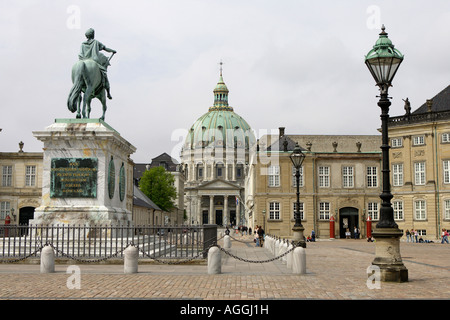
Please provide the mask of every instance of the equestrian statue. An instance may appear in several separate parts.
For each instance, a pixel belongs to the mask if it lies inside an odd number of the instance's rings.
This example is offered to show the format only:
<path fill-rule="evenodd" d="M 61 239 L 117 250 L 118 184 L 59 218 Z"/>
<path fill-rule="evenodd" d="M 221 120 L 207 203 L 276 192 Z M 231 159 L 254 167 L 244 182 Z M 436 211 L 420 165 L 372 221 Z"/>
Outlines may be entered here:
<path fill-rule="evenodd" d="M 101 101 L 103 108 L 103 114 L 101 120 L 105 120 L 106 106 L 106 97 L 112 99 L 110 92 L 110 87 L 107 75 L 107 68 L 110 64 L 109 62 L 116 51 L 105 46 L 99 41 L 94 39 L 95 35 L 95 31 L 91 28 L 85 32 L 87 40 L 82 43 L 79 55 L 79 60 L 72 68 L 72 78 L 73 86 L 70 91 L 67 103 L 69 110 L 73 113 L 77 111 L 76 118 L 90 118 L 91 102 L 93 98 L 97 98 Z M 102 50 L 113 54 L 108 58 L 100 52 Z M 83 104 L 82 112 L 80 112 L 81 101 Z"/>

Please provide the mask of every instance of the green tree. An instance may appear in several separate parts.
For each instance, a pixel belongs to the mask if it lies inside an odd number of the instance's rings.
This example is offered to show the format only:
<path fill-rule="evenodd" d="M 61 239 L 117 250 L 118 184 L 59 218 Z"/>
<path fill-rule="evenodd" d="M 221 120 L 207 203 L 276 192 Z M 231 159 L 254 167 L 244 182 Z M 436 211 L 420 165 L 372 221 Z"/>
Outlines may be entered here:
<path fill-rule="evenodd" d="M 145 171 L 140 180 L 139 185 L 141 191 L 155 203 L 159 207 L 164 211 L 168 211 L 174 207 L 174 200 L 176 199 L 177 195 L 176 189 L 174 185 L 175 180 L 173 176 L 162 167 L 158 166 Z"/>

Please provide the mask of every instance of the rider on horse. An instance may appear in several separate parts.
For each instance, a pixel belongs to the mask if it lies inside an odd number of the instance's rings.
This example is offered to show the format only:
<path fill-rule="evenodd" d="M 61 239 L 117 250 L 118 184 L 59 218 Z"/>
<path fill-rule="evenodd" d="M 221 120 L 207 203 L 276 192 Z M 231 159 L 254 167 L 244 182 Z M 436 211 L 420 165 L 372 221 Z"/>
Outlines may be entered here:
<path fill-rule="evenodd" d="M 107 75 L 107 68 L 109 65 L 109 59 L 99 51 L 103 50 L 107 52 L 116 53 L 116 51 L 105 46 L 99 41 L 94 39 L 95 31 L 91 28 L 85 32 L 87 40 L 81 44 L 81 49 L 79 55 L 80 60 L 90 59 L 94 60 L 98 64 L 102 74 L 102 82 L 107 92 L 107 98 L 112 99 L 110 92 L 110 87 Z"/>

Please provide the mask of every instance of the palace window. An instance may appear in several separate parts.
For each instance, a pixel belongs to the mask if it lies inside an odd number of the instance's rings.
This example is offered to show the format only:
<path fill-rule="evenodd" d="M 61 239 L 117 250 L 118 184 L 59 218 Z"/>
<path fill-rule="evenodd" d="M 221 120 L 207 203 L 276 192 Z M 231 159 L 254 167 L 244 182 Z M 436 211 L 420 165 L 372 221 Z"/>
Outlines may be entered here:
<path fill-rule="evenodd" d="M 403 143 L 402 138 L 392 138 L 391 140 L 391 144 L 392 148 L 398 148 L 403 146 Z"/>
<path fill-rule="evenodd" d="M 423 135 L 419 136 L 417 136 L 413 137 L 413 144 L 414 146 L 423 145 L 425 144 L 425 136 Z"/>
<path fill-rule="evenodd" d="M 416 200 L 414 203 L 415 220 L 426 220 L 426 201 L 424 200 Z"/>
<path fill-rule="evenodd" d="M 450 134 L 448 133 L 443 133 L 442 136 L 442 143 L 450 143 Z"/>
<path fill-rule="evenodd" d="M 35 186 L 36 184 L 36 166 L 34 165 L 29 165 L 31 166 L 26 166 L 25 185 L 26 186 Z"/>
<path fill-rule="evenodd" d="M 403 203 L 403 201 L 395 201 L 393 202 L 394 220 L 404 220 Z"/>
<path fill-rule="evenodd" d="M 319 219 L 322 220 L 329 220 L 330 218 L 330 203 L 328 202 L 320 202 L 319 205 Z"/>
<path fill-rule="evenodd" d="M 402 186 L 403 184 L 403 164 L 393 164 L 393 186 Z"/>
<path fill-rule="evenodd" d="M 415 185 L 425 185 L 425 162 L 417 162 L 414 164 L 415 176 Z"/>
<path fill-rule="evenodd" d="M 349 166 L 344 166 L 342 169 L 343 188 L 350 188 L 354 187 L 354 168 Z"/>
<path fill-rule="evenodd" d="M 443 176 L 444 182 L 446 184 L 450 183 L 450 160 L 444 160 L 443 163 L 443 172 L 444 178 Z"/>
<path fill-rule="evenodd" d="M 10 213 L 10 202 L 5 201 L 1 201 L 0 204 L 0 219 L 3 220 L 7 217 L 6 216 Z"/>
<path fill-rule="evenodd" d="M 379 220 L 379 210 L 378 205 L 380 205 L 376 202 L 369 202 L 368 205 L 368 216 L 370 216 L 372 220 Z"/>
<path fill-rule="evenodd" d="M 377 167 L 367 167 L 367 187 L 376 187 L 378 186 L 377 175 Z"/>
<path fill-rule="evenodd" d="M 6 187 L 11 186 L 12 186 L 12 166 L 8 165 L 9 166 L 3 166 L 2 171 L 2 186 Z"/>
<path fill-rule="evenodd" d="M 272 220 L 280 220 L 281 216 L 280 215 L 280 203 L 278 202 L 270 202 L 269 205 L 269 219 Z"/>
<path fill-rule="evenodd" d="M 445 200 L 444 203 L 444 220 L 450 220 L 450 200 Z"/>
<path fill-rule="evenodd" d="M 269 187 L 279 187 L 280 185 L 280 167 L 278 166 L 269 166 L 268 170 L 269 180 Z"/>
<path fill-rule="evenodd" d="M 319 166 L 318 170 L 319 178 L 319 187 L 329 187 L 330 185 L 330 167 L 326 166 Z"/>

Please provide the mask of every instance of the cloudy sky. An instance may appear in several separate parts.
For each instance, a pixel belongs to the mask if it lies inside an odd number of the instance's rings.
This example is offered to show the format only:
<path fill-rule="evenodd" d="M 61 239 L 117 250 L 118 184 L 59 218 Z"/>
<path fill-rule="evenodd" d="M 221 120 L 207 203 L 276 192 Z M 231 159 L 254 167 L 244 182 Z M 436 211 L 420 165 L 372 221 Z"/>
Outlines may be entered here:
<path fill-rule="evenodd" d="M 96 39 L 118 52 L 112 59 L 108 72 L 113 99 L 109 100 L 105 121 L 138 149 L 131 159 L 138 163 L 146 163 L 165 151 L 178 159 L 180 146 L 188 129 L 213 103 L 213 90 L 219 78 L 219 62 L 223 61 L 223 76 L 229 90 L 229 101 L 235 112 L 245 118 L 258 136 L 284 126 L 287 134 L 378 134 L 380 111 L 376 104 L 378 91 L 363 59 L 377 39 L 381 24 L 385 24 L 390 39 L 405 56 L 389 93 L 392 98 L 391 116 L 404 114 L 402 99 L 409 97 L 413 111 L 450 84 L 450 0 L 349 1 L 257 0 L 134 0 L 126 1 L 0 0 L 0 152 L 16 152 L 20 141 L 25 142 L 24 151 L 42 152 L 42 143 L 33 137 L 32 132 L 42 130 L 59 118 L 75 118 L 66 105 L 67 96 L 72 84 L 70 75 L 86 30 L 91 27 L 96 30 Z M 93 100 L 91 118 L 101 117 L 101 103 Z"/>

